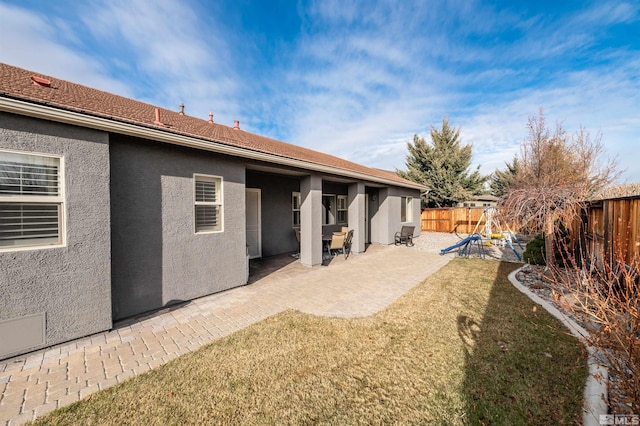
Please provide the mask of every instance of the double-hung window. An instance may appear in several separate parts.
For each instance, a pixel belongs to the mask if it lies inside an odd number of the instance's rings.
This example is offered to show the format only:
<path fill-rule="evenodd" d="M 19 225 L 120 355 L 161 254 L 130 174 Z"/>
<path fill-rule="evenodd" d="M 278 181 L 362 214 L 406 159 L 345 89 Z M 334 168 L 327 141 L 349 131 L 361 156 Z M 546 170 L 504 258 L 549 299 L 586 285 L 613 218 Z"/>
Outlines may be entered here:
<path fill-rule="evenodd" d="M 337 195 L 337 224 L 347 224 L 348 220 L 348 197 L 343 195 Z"/>
<path fill-rule="evenodd" d="M 59 157 L 27 153 L 0 151 L 0 250 L 4 250 L 22 247 L 62 245 L 64 241 L 63 218 L 64 214 L 63 173 L 63 160 Z"/>
<path fill-rule="evenodd" d="M 195 233 L 204 233 L 219 232 L 223 231 L 223 224 L 222 181 L 222 177 L 203 175 L 194 175 L 195 206 Z"/>
<path fill-rule="evenodd" d="M 413 201 L 413 197 L 401 197 L 401 222 L 411 222 L 412 220 L 412 213 L 413 209 L 412 207 Z"/>
<path fill-rule="evenodd" d="M 301 196 L 300 192 L 292 192 L 292 223 L 293 227 L 300 227 L 301 221 L 300 213 L 301 201 Z"/>

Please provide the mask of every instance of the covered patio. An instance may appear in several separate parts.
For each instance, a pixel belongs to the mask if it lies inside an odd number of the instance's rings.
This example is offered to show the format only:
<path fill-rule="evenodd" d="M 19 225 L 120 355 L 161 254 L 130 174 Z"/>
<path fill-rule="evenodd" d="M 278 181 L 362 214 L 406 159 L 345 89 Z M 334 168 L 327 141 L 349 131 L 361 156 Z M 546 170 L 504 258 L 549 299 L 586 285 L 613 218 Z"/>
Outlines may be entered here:
<path fill-rule="evenodd" d="M 295 251 L 299 254 L 300 264 L 307 266 L 316 266 L 325 263 L 326 244 L 334 232 L 351 232 L 351 252 L 363 253 L 369 243 L 387 245 L 393 243 L 395 233 L 404 225 L 412 225 L 415 230 L 415 236 L 419 236 L 419 192 L 417 187 L 393 187 L 380 178 L 371 177 L 370 181 L 360 176 L 348 177 L 325 173 L 311 173 L 307 170 L 270 166 L 251 162 L 246 164 L 246 245 L 250 259 L 274 256 Z"/>

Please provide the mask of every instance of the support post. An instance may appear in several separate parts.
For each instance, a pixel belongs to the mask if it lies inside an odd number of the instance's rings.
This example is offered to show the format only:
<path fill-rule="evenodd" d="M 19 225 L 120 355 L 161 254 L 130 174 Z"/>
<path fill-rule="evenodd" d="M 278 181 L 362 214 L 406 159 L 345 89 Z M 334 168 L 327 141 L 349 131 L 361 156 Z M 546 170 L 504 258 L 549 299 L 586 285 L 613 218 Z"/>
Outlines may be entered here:
<path fill-rule="evenodd" d="M 322 242 L 322 177 L 315 175 L 310 175 L 302 178 L 300 184 L 301 202 L 300 215 L 301 213 L 300 236 L 300 256 L 301 264 L 307 266 L 313 266 L 321 264 L 323 251 Z"/>
<path fill-rule="evenodd" d="M 348 227 L 354 231 L 351 250 L 355 253 L 360 253 L 365 251 L 365 198 L 366 196 L 364 183 L 357 182 L 349 185 L 348 190 Z"/>

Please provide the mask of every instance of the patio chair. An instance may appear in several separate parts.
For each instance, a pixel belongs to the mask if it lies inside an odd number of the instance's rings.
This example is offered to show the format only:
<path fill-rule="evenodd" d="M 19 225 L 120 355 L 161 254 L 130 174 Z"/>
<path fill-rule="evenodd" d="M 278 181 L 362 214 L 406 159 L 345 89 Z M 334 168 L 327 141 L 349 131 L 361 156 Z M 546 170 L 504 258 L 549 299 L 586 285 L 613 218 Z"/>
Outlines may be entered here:
<path fill-rule="evenodd" d="M 403 225 L 400 232 L 396 232 L 394 239 L 395 239 L 395 245 L 404 244 L 408 246 L 414 246 L 413 239 L 414 226 L 409 226 Z"/>
<path fill-rule="evenodd" d="M 294 256 L 297 255 L 299 258 L 300 254 L 300 248 L 301 240 L 300 229 L 298 228 L 294 228 L 294 230 L 296 238 L 298 244 L 297 249 L 297 251 Z"/>
<path fill-rule="evenodd" d="M 351 251 L 352 242 L 354 230 L 349 230 L 346 235 L 345 240 L 343 246 L 343 252 L 345 256 L 345 259 L 347 259 Z"/>
<path fill-rule="evenodd" d="M 342 250 L 343 254 L 345 253 L 344 242 L 345 244 L 346 234 L 341 232 L 334 232 L 332 236 L 331 240 L 328 246 L 328 250 L 329 254 L 335 257 L 340 250 Z"/>

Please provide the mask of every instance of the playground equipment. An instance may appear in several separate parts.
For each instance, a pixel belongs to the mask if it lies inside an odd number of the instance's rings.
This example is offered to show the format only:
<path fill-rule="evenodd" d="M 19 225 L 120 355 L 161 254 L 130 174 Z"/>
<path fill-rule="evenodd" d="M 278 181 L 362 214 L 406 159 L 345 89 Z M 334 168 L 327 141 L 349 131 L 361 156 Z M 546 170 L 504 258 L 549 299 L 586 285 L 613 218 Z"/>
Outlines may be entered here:
<path fill-rule="evenodd" d="M 469 256 L 470 250 L 473 245 L 478 246 L 478 250 L 481 257 L 484 257 L 484 251 L 483 246 L 492 244 L 501 246 L 508 245 L 519 260 L 521 260 L 521 256 L 514 248 L 512 241 L 516 242 L 522 251 L 524 249 L 513 231 L 511 231 L 507 225 L 500 222 L 498 212 L 495 207 L 489 207 L 484 210 L 471 235 L 454 245 L 441 250 L 440 254 L 442 255 L 456 248 L 462 247 L 459 253 L 460 256 Z M 484 218 L 485 224 L 484 232 L 480 233 L 477 231 Z"/>
<path fill-rule="evenodd" d="M 480 234 L 474 234 L 470 236 L 463 239 L 459 242 L 451 246 L 441 250 L 440 254 L 443 255 L 450 251 L 460 247 L 462 247 L 459 253 L 460 256 L 469 256 L 472 246 L 477 246 L 480 257 L 484 258 L 484 249 L 482 241 L 482 238 Z"/>

